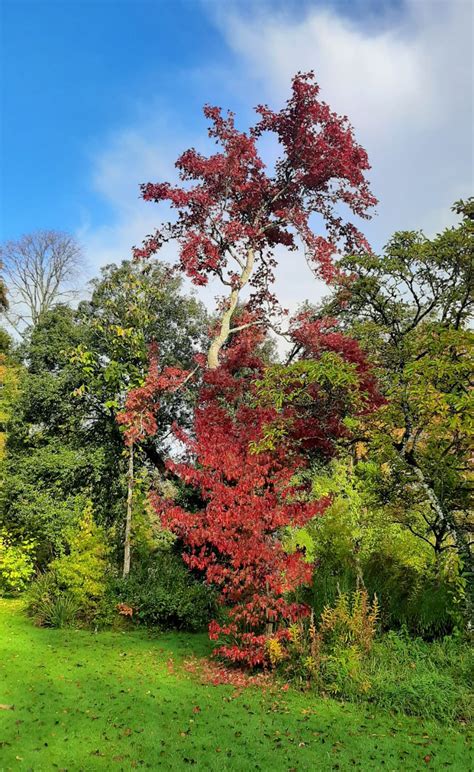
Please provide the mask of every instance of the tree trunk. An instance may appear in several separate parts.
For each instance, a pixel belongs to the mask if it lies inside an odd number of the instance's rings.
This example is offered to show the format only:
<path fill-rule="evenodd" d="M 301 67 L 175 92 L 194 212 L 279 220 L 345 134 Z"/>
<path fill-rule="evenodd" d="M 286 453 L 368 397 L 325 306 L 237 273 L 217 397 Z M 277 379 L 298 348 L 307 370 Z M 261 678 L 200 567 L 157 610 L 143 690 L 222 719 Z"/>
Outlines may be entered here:
<path fill-rule="evenodd" d="M 418 487 L 423 490 L 432 509 L 435 513 L 442 529 L 442 536 L 449 534 L 453 540 L 458 553 L 460 547 L 458 534 L 455 529 L 451 520 L 444 510 L 431 484 L 426 481 L 423 471 L 418 465 L 412 453 L 405 453 L 404 456 L 407 462 L 413 471 L 416 477 Z M 435 553 L 440 550 L 435 547 Z"/>
<path fill-rule="evenodd" d="M 240 290 L 246 285 L 252 273 L 254 262 L 254 249 L 249 249 L 247 253 L 246 262 L 238 282 L 238 286 L 234 286 L 230 294 L 227 307 L 223 314 L 219 334 L 213 339 L 208 352 L 207 363 L 208 369 L 216 369 L 219 365 L 219 355 L 231 332 L 231 320 L 238 303 Z"/>
<path fill-rule="evenodd" d="M 132 443 L 129 452 L 129 459 L 127 479 L 128 486 L 127 495 L 127 506 L 124 541 L 124 552 L 123 575 L 124 578 L 128 576 L 130 571 L 130 546 L 131 532 L 132 514 L 133 494 L 134 472 L 134 447 Z"/>

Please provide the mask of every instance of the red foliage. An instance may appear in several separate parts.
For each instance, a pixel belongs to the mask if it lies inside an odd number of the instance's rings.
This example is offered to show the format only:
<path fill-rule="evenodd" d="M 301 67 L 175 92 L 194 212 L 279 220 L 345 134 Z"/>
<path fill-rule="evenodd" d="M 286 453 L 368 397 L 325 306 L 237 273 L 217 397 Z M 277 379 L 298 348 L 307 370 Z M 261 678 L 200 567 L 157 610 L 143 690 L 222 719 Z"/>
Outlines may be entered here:
<path fill-rule="evenodd" d="M 208 659 L 198 659 L 191 657 L 183 663 L 184 670 L 195 677 L 199 677 L 201 683 L 214 686 L 223 685 L 229 685 L 234 687 L 234 694 L 226 699 L 230 700 L 242 693 L 243 689 L 251 687 L 258 687 L 263 690 L 275 693 L 288 690 L 289 684 L 280 684 L 269 671 L 251 674 L 239 668 L 224 665 Z"/>
<path fill-rule="evenodd" d="M 293 318 L 290 330 L 292 339 L 295 343 L 301 359 L 317 359 L 325 352 L 332 352 L 339 355 L 344 361 L 355 366 L 358 383 L 357 391 L 360 402 L 358 410 L 359 414 L 370 412 L 382 404 L 383 400 L 373 370 L 357 340 L 352 338 L 340 331 L 337 320 L 331 318 L 313 319 L 306 313 L 302 313 Z M 324 434 L 328 440 L 327 451 L 331 447 L 330 443 L 331 437 L 340 437 L 346 435 L 347 431 L 343 426 L 344 408 L 342 404 L 336 405 L 333 395 L 326 414 L 321 416 L 317 442 L 322 442 Z M 305 441 L 304 445 L 306 449 L 311 450 L 311 442 Z M 314 395 L 319 394 L 316 388 Z M 304 433 L 299 436 L 304 437 Z"/>
<path fill-rule="evenodd" d="M 178 436 L 188 447 L 188 460 L 181 462 L 168 462 L 169 469 L 197 492 L 202 503 L 198 511 L 191 512 L 154 494 L 152 500 L 163 524 L 179 536 L 184 546 L 183 558 L 190 568 L 200 572 L 207 582 L 218 588 L 229 616 L 223 626 L 215 621 L 210 624 L 210 638 L 220 641 L 216 652 L 228 660 L 252 666 L 263 665 L 267 660 L 266 643 L 270 627 L 274 638 L 285 638 L 287 624 L 308 612 L 304 606 L 287 601 L 286 594 L 312 579 L 312 567 L 305 562 L 303 553 L 286 554 L 279 535 L 286 526 L 301 526 L 324 511 L 330 500 L 311 501 L 302 488 L 294 486 L 294 475 L 308 464 L 308 446 L 301 442 L 302 435 L 311 437 L 311 449 L 327 456 L 333 452 L 334 442 L 343 432 L 337 403 L 332 415 L 324 419 L 324 435 L 318 429 L 317 394 L 314 409 L 294 422 L 290 431 L 275 449 L 255 453 L 252 447 L 261 440 L 263 429 L 277 417 L 273 407 L 259 406 L 255 399 L 255 386 L 265 367 L 254 349 L 265 333 L 254 327 L 242 331 L 224 352 L 222 364 L 217 370 L 206 370 L 195 417 L 193 438 L 179 431 Z M 339 334 L 324 332 L 308 323 L 296 326 L 292 334 L 312 357 L 331 346 L 350 361 L 358 358 L 361 352 Z M 319 330 L 319 340 L 313 340 L 312 331 Z M 367 386 L 361 376 L 361 390 Z"/>
<path fill-rule="evenodd" d="M 166 367 L 161 371 L 159 365 L 158 349 L 156 345 L 151 345 L 149 355 L 149 368 L 147 376 L 143 385 L 132 390 L 128 393 L 124 409 L 117 417 L 117 422 L 125 426 L 125 441 L 128 446 L 132 445 L 147 436 L 154 436 L 157 432 L 156 414 L 159 407 L 158 397 L 161 392 L 174 391 L 180 387 L 191 374 L 187 371 L 173 367 Z"/>
<path fill-rule="evenodd" d="M 318 99 L 319 88 L 312 73 L 300 74 L 292 80 L 292 94 L 285 107 L 277 113 L 266 106 L 257 107 L 258 120 L 248 133 L 237 130 L 232 112 L 223 117 L 220 108 L 207 106 L 203 112 L 211 123 L 209 134 L 222 149 L 207 158 L 191 148 L 178 157 L 176 164 L 183 185 L 150 182 L 142 185 L 142 196 L 147 201 L 166 202 L 177 211 L 177 219 L 161 227 L 134 251 L 136 257 L 148 257 L 158 251 L 165 242 L 176 239 L 179 243 L 180 267 L 196 285 L 205 285 L 211 275 L 232 286 L 244 286 L 241 273 L 250 250 L 255 254 L 255 266 L 249 281 L 253 289 L 249 307 L 261 308 L 263 300 L 274 305 L 276 300 L 269 290 L 275 265 L 272 249 L 279 244 L 295 251 L 297 234 L 303 243 L 308 262 L 317 273 L 329 280 L 334 272 L 332 258 L 339 245 L 351 253 L 369 247 L 360 232 L 336 213 L 336 205 L 342 201 L 358 216 L 365 217 L 377 201 L 370 192 L 364 174 L 370 168 L 366 153 L 355 140 L 348 120 L 333 113 L 327 105 Z M 267 169 L 259 154 L 258 141 L 264 133 L 273 133 L 283 153 L 271 172 Z M 309 224 L 312 212 L 321 215 L 326 227 L 326 235 L 316 235 Z"/>

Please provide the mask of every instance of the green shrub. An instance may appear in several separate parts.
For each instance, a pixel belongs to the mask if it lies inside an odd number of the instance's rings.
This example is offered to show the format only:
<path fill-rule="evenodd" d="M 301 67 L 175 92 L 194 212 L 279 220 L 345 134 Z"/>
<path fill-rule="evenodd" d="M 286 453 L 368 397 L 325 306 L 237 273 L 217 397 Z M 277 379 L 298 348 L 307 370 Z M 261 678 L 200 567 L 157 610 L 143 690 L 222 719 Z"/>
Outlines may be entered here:
<path fill-rule="evenodd" d="M 55 597 L 46 598 L 38 604 L 36 615 L 37 620 L 41 626 L 59 628 L 72 627 L 76 624 L 79 609 L 77 601 L 75 597 L 70 593 L 64 592 Z"/>
<path fill-rule="evenodd" d="M 87 505 L 77 528 L 68 534 L 68 553 L 52 561 L 46 573 L 40 576 L 31 588 L 27 598 L 27 610 L 34 618 L 38 624 L 48 626 L 66 626 L 74 621 L 84 624 L 97 623 L 106 612 L 105 603 L 109 569 L 108 556 L 109 551 L 103 529 L 96 525 L 93 519 L 91 506 Z"/>
<path fill-rule="evenodd" d="M 406 628 L 414 635 L 429 638 L 439 637 L 451 633 L 459 621 L 459 612 L 456 602 L 458 583 L 451 577 L 440 571 L 436 574 L 433 567 L 427 566 L 421 572 L 386 553 L 374 552 L 364 567 L 364 579 L 369 591 L 378 593 L 383 611 L 382 623 L 385 630 Z"/>
<path fill-rule="evenodd" d="M 40 603 L 46 600 L 57 596 L 60 592 L 55 575 L 50 572 L 46 572 L 38 575 L 28 589 L 25 595 L 26 605 L 26 609 L 29 615 L 34 617 L 36 610 Z"/>
<path fill-rule="evenodd" d="M 275 662 L 281 661 L 286 676 L 303 683 L 313 682 L 320 690 L 342 695 L 350 682 L 350 689 L 357 693 L 366 693 L 368 685 L 363 666 L 374 641 L 379 610 L 377 598 L 371 604 L 366 589 L 360 589 L 352 593 L 339 593 L 334 605 L 325 607 L 316 625 L 314 613 L 309 620 L 301 620 L 289 628 L 289 641 L 280 651 L 270 642 L 269 658 Z"/>
<path fill-rule="evenodd" d="M 474 666 L 473 650 L 462 636 L 452 636 L 430 643 L 418 638 L 410 638 L 407 634 L 390 632 L 377 641 L 366 664 L 366 674 L 371 683 L 370 699 L 380 707 L 430 719 L 452 722 L 457 719 L 469 720 L 472 716 L 472 693 Z"/>
<path fill-rule="evenodd" d="M 57 575 L 59 585 L 70 592 L 77 599 L 79 606 L 85 608 L 105 595 L 109 548 L 107 546 L 103 529 L 95 524 L 92 514 L 92 508 L 90 504 L 85 508 L 77 529 L 71 531 L 67 539 L 69 552 L 61 557 L 54 560 L 50 565 L 50 570 Z"/>
<path fill-rule="evenodd" d="M 334 604 L 339 592 L 353 592 L 362 577 L 370 596 L 378 595 L 381 608 L 380 624 L 383 630 L 408 628 L 412 634 L 429 639 L 449 634 L 455 629 L 464 627 L 467 620 L 462 616 L 465 609 L 465 580 L 459 558 L 454 551 L 448 550 L 437 560 L 432 547 L 393 519 L 391 511 L 382 507 L 373 490 L 380 484 L 380 469 L 371 462 L 359 463 L 355 467 L 350 459 L 338 459 L 325 469 L 316 469 L 312 481 L 314 498 L 331 495 L 334 500 L 322 517 L 317 517 L 301 529 L 288 529 L 284 536 L 285 547 L 291 552 L 297 549 L 304 549 L 308 561 L 316 565 L 312 588 L 306 588 L 299 592 L 298 600 L 302 600 L 312 607 L 317 619 L 325 606 Z M 415 511 L 411 513 L 415 530 L 422 530 L 424 522 L 420 513 Z"/>
<path fill-rule="evenodd" d="M 78 602 L 74 595 L 60 587 L 57 575 L 53 572 L 49 571 L 38 576 L 26 593 L 26 608 L 28 615 L 32 617 L 35 624 L 42 627 L 49 627 L 62 628 L 76 626 L 80 609 Z"/>
<path fill-rule="evenodd" d="M 28 585 L 34 573 L 34 565 L 33 561 L 35 549 L 35 544 L 33 540 L 29 539 L 21 541 L 20 543 L 14 544 L 9 537 L 6 531 L 3 530 L 0 534 L 0 593 L 17 593 L 23 591 Z"/>
<path fill-rule="evenodd" d="M 406 631 L 401 633 L 389 632 L 375 639 L 369 651 L 364 653 L 352 642 L 337 642 L 330 646 L 325 645 L 318 630 L 313 637 L 313 651 L 309 651 L 312 637 L 307 623 L 302 647 L 299 640 L 292 643 L 293 652 L 291 661 L 280 660 L 286 676 L 306 685 L 310 683 L 321 692 L 329 692 L 352 702 L 367 702 L 386 710 L 451 724 L 458 719 L 469 723 L 473 714 L 472 694 L 474 667 L 474 652 L 468 641 L 460 635 L 454 635 L 432 642 L 410 637 Z M 294 657 L 295 643 L 299 645 L 299 658 Z"/>
<path fill-rule="evenodd" d="M 116 605 L 121 607 L 121 613 L 128 613 L 133 620 L 141 624 L 169 629 L 174 628 L 196 631 L 205 628 L 215 610 L 215 594 L 210 588 L 195 579 L 187 569 L 180 556 L 170 551 L 158 550 L 143 564 L 133 567 L 130 575 L 125 579 L 116 580 L 112 587 Z"/>

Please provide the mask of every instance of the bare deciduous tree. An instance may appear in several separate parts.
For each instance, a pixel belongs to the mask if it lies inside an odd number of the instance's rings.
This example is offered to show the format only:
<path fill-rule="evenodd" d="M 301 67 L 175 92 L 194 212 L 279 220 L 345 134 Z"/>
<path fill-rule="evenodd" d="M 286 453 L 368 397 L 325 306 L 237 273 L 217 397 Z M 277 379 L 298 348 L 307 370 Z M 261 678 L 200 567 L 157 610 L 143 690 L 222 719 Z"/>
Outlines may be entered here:
<path fill-rule="evenodd" d="M 9 322 L 18 332 L 27 325 L 36 324 L 41 314 L 48 310 L 56 303 L 72 297 L 75 293 L 70 282 L 77 276 L 82 260 L 82 251 L 74 237 L 66 233 L 50 230 L 43 230 L 25 235 L 15 241 L 9 241 L 0 246 L 0 258 L 4 265 L 4 271 L 9 297 L 10 310 L 6 315 Z"/>

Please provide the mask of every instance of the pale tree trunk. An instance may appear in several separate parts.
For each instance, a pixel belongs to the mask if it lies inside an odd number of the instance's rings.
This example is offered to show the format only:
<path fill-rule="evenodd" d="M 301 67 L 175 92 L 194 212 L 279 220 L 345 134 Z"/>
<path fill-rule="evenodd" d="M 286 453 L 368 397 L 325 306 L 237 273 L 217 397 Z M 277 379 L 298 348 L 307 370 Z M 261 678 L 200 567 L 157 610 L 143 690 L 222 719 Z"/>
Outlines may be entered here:
<path fill-rule="evenodd" d="M 127 505 L 125 529 L 124 542 L 124 551 L 123 574 L 124 578 L 128 576 L 130 571 L 130 551 L 133 497 L 134 471 L 134 447 L 132 443 L 129 452 L 129 458 L 127 480 L 128 489 L 127 492 Z"/>
<path fill-rule="evenodd" d="M 248 249 L 246 261 L 239 279 L 238 285 L 231 290 L 227 308 L 223 314 L 219 334 L 213 339 L 208 352 L 207 365 L 209 369 L 216 369 L 219 364 L 219 355 L 222 348 L 231 333 L 231 320 L 239 299 L 239 292 L 247 283 L 251 275 L 254 264 L 254 249 Z"/>

